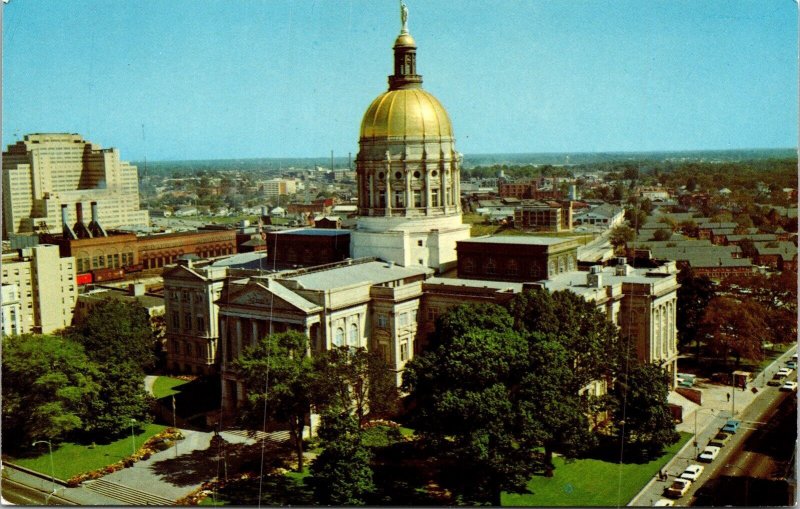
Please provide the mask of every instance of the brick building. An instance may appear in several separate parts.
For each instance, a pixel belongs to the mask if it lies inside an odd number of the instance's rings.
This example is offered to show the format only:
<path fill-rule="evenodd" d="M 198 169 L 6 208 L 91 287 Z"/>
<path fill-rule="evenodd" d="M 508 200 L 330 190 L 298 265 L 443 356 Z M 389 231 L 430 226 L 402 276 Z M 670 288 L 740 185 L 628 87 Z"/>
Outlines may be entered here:
<path fill-rule="evenodd" d="M 458 263 L 458 277 L 468 279 L 483 279 L 501 281 L 516 281 L 521 282 L 542 280 L 564 272 L 577 270 L 577 252 L 579 241 L 573 238 L 561 238 L 522 236 L 471 238 L 457 243 Z"/>
<path fill-rule="evenodd" d="M 297 229 L 268 232 L 266 241 L 268 253 L 268 266 L 281 269 L 295 267 L 328 264 L 344 260 L 350 256 L 350 231 L 338 229 L 312 228 L 299 228 Z"/>

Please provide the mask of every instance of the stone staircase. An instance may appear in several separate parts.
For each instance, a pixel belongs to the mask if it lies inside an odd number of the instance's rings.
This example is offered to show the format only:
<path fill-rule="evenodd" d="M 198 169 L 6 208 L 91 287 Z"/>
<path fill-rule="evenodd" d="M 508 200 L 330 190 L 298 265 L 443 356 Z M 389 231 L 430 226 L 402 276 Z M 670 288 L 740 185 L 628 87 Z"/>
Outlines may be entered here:
<path fill-rule="evenodd" d="M 88 489 L 96 492 L 113 499 L 118 500 L 124 505 L 128 505 L 143 506 L 147 505 L 160 506 L 170 506 L 175 504 L 175 501 L 163 497 L 139 490 L 101 479 L 97 479 L 84 482 L 83 486 Z"/>
<path fill-rule="evenodd" d="M 291 440 L 290 432 L 287 430 L 276 431 L 267 433 L 261 431 L 251 430 L 223 430 L 222 434 L 229 434 L 256 441 L 256 442 L 264 440 L 270 443 L 281 445 L 286 443 Z"/>

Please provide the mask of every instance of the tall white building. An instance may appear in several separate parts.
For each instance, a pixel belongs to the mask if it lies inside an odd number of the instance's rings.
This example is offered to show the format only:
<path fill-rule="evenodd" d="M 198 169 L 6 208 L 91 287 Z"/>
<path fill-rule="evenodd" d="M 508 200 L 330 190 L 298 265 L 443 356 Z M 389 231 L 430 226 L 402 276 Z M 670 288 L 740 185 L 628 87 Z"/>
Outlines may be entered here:
<path fill-rule="evenodd" d="M 365 112 L 360 129 L 359 151 L 356 161 L 359 216 L 356 229 L 351 236 L 351 253 L 354 258 L 377 257 L 404 266 L 419 265 L 441 271 L 454 266 L 456 259 L 456 242 L 470 237 L 470 227 L 462 223 L 460 200 L 460 167 L 462 156 L 456 150 L 452 126 L 446 110 L 435 97 L 421 88 L 422 78 L 416 71 L 416 43 L 408 31 L 404 15 L 401 31 L 394 44 L 394 74 L 389 77 L 389 90 L 374 99 Z"/>
<path fill-rule="evenodd" d="M 21 333 L 35 332 L 47 334 L 71 325 L 77 297 L 77 290 L 75 261 L 73 257 L 60 257 L 58 245 L 40 245 L 33 247 L 2 255 L 2 278 L 3 288 L 7 285 L 16 286 L 18 292 L 17 297 L 19 304 L 19 329 Z M 5 294 L 4 296 L 4 315 L 5 313 Z"/>
<path fill-rule="evenodd" d="M 70 222 L 79 222 L 82 210 L 88 213 L 91 202 L 97 202 L 98 219 L 104 227 L 111 228 L 126 225 L 149 225 L 148 211 L 139 209 L 139 196 L 137 168 L 120 159 L 118 150 L 114 148 L 105 149 L 83 139 L 79 134 L 55 133 L 36 133 L 27 135 L 3 153 L 3 234 L 5 238 L 10 233 L 37 232 L 48 230 L 53 234 L 62 230 L 62 205 L 66 205 Z"/>

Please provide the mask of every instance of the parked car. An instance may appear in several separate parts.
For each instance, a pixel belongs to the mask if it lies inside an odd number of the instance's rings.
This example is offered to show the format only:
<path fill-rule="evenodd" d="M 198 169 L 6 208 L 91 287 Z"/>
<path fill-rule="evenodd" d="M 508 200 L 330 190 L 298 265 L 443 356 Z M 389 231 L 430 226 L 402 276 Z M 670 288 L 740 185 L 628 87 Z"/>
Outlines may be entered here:
<path fill-rule="evenodd" d="M 716 446 L 707 446 L 703 451 L 698 457 L 699 460 L 710 463 L 717 457 L 720 451 L 720 447 Z"/>
<path fill-rule="evenodd" d="M 709 441 L 708 445 L 716 446 L 721 447 L 725 446 L 730 439 L 732 435 L 728 433 L 719 432 Z"/>
<path fill-rule="evenodd" d="M 692 481 L 685 479 L 677 478 L 671 485 L 665 489 L 665 495 L 674 498 L 679 498 L 684 495 L 691 485 Z"/>
<path fill-rule="evenodd" d="M 793 381 L 786 381 L 780 388 L 781 391 L 790 391 L 788 392 L 796 391 L 798 386 L 798 383 Z"/>
<path fill-rule="evenodd" d="M 661 498 L 652 505 L 655 507 L 670 507 L 675 505 L 675 502 L 672 500 Z"/>
<path fill-rule="evenodd" d="M 726 433 L 735 434 L 740 426 L 741 422 L 742 421 L 731 419 L 726 422 L 726 424 L 722 427 L 721 431 Z"/>
<path fill-rule="evenodd" d="M 778 374 L 780 374 L 783 376 L 789 376 L 793 371 L 793 369 L 786 367 L 784 367 L 779 369 Z"/>
<path fill-rule="evenodd" d="M 785 378 L 786 377 L 779 372 L 775 374 L 771 380 L 767 382 L 767 385 L 774 386 L 780 386 L 783 382 Z"/>
<path fill-rule="evenodd" d="M 705 467 L 696 464 L 692 464 L 687 466 L 683 473 L 678 477 L 682 479 L 687 479 L 693 482 L 697 480 L 702 473 Z"/>
<path fill-rule="evenodd" d="M 797 369 L 797 362 L 792 360 L 785 362 L 785 366 L 788 368 L 790 368 L 793 370 Z"/>

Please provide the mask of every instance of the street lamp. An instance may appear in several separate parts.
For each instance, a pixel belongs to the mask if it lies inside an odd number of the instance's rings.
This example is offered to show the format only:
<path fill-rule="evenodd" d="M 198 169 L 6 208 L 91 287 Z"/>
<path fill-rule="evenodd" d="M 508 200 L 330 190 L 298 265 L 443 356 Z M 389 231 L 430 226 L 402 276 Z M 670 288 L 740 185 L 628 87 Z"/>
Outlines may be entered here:
<path fill-rule="evenodd" d="M 32 446 L 36 446 L 37 444 L 44 443 L 48 444 L 51 469 L 52 494 L 53 492 L 54 494 L 56 490 L 55 483 L 54 470 L 54 466 L 52 452 L 52 445 L 50 441 L 44 440 L 41 440 L 33 442 Z"/>
<path fill-rule="evenodd" d="M 136 451 L 135 437 L 134 432 L 134 426 L 137 421 L 133 418 L 131 418 L 130 421 L 131 426 L 132 446 L 132 455 L 135 455 Z"/>
<path fill-rule="evenodd" d="M 712 412 L 716 411 L 712 408 L 699 408 L 695 411 L 694 418 L 694 434 L 695 458 L 697 458 L 699 454 L 698 432 L 697 425 L 697 414 L 704 410 L 714 413 Z"/>

